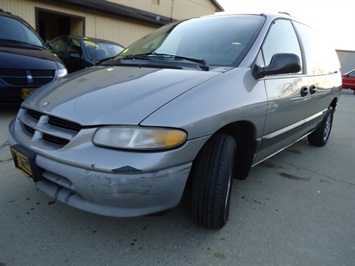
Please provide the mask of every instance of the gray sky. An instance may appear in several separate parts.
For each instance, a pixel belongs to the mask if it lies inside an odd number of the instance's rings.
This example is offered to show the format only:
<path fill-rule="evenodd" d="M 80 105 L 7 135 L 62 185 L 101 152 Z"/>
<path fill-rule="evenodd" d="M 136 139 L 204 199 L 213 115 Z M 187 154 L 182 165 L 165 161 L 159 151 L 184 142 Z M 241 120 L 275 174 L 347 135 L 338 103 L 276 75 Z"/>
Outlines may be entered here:
<path fill-rule="evenodd" d="M 351 50 L 355 50 L 355 0 L 217 0 L 227 13 L 252 13 L 273 12 L 277 12 L 281 11 L 286 12 L 297 18 L 307 24 L 329 36 L 329 40 L 336 49 Z"/>

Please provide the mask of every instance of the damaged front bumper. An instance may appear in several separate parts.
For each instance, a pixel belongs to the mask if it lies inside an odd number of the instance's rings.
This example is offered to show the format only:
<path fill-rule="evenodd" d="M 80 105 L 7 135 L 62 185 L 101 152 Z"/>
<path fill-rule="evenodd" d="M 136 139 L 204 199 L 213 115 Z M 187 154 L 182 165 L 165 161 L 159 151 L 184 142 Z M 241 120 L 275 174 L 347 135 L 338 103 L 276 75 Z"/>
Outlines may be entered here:
<path fill-rule="evenodd" d="M 190 151 L 198 151 L 208 137 L 188 141 L 185 146 L 174 150 L 158 153 L 130 153 L 109 149 L 103 149 L 88 145 L 78 145 L 74 152 L 73 146 L 54 151 L 44 149 L 20 131 L 15 126 L 16 120 L 9 125 L 8 141 L 11 147 L 22 147 L 32 153 L 33 163 L 39 170 L 39 175 L 34 179 L 36 187 L 54 199 L 70 206 L 95 214 L 114 217 L 131 217 L 147 215 L 163 211 L 177 206 L 181 200 L 190 171 L 195 153 Z"/>
<path fill-rule="evenodd" d="M 186 164 L 154 172 L 137 174 L 111 174 L 82 169 L 58 163 L 45 158 L 41 156 L 37 156 L 36 161 L 37 165 L 45 170 L 43 174 L 43 178 L 35 183 L 37 188 L 53 198 L 70 206 L 89 212 L 101 215 L 115 217 L 130 217 L 146 215 L 166 210 L 177 206 L 182 196 L 188 176 L 190 171 L 191 163 Z M 62 175 L 57 174 L 59 168 Z"/>

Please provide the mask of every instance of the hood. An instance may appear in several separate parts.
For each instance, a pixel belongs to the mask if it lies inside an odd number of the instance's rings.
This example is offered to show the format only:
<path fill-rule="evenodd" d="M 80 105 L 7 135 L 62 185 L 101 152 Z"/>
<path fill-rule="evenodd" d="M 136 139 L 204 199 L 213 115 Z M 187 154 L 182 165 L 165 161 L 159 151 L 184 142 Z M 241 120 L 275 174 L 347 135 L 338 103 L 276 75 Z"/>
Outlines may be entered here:
<path fill-rule="evenodd" d="M 81 124 L 82 126 L 107 125 L 119 124 L 136 125 L 160 107 L 192 88 L 220 74 L 219 72 L 213 72 L 185 70 L 132 67 L 111 67 L 97 66 L 73 73 L 46 86 L 31 95 L 23 104 L 25 106 L 29 108 L 74 122 Z"/>
<path fill-rule="evenodd" d="M 0 68 L 13 69 L 20 69 L 18 68 L 27 69 L 51 69 L 55 70 L 59 68 L 58 64 L 63 65 L 59 58 L 47 50 L 41 50 L 24 48 L 10 47 L 0 47 Z"/>

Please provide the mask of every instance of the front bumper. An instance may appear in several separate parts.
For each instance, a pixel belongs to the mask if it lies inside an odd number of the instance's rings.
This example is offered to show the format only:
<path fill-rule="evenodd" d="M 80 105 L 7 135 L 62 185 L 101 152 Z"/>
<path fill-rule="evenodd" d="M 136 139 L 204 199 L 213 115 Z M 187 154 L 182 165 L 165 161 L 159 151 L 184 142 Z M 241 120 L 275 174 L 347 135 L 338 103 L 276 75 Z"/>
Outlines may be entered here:
<path fill-rule="evenodd" d="M 78 157 L 81 153 L 80 160 L 89 160 L 84 168 L 82 161 L 79 165 L 70 154 L 74 151 L 72 145 L 68 150 L 46 151 L 37 145 L 33 146 L 33 142 L 21 135 L 19 128 L 15 126 L 16 120 L 9 125 L 8 141 L 10 146 L 21 145 L 35 153 L 35 164 L 43 170 L 42 178 L 35 183 L 36 187 L 51 197 L 70 206 L 95 214 L 114 217 L 133 217 L 157 213 L 174 207 L 178 205 L 183 194 L 195 154 L 190 151 L 198 151 L 208 137 L 191 141 L 183 148 L 161 153 L 147 154 L 121 154 L 122 152 L 108 149 L 89 153 L 88 145 L 82 145 L 83 150 L 75 152 Z M 111 159 L 117 166 L 117 160 L 121 165 L 134 166 L 126 171 L 124 166 L 114 170 L 113 165 L 107 166 L 106 170 L 101 166 L 106 162 L 111 163 Z M 185 158 L 178 164 L 177 158 Z M 113 161 L 113 151 L 117 155 Z M 106 156 L 102 156 L 104 152 L 110 153 Z M 153 161 L 155 162 L 154 167 L 150 167 Z M 97 164 L 92 163 L 95 157 Z M 147 168 L 140 167 L 143 163 Z M 173 162 L 171 165 L 166 162 Z"/>
<path fill-rule="evenodd" d="M 37 156 L 36 161 L 37 165 L 45 170 L 42 179 L 35 183 L 37 188 L 53 198 L 70 206 L 89 212 L 105 216 L 120 217 L 130 217 L 146 215 L 162 211 L 177 206 L 181 199 L 190 170 L 191 163 L 186 164 L 159 171 L 139 174 L 111 174 L 87 170 L 62 164 L 48 159 L 41 156 Z"/>

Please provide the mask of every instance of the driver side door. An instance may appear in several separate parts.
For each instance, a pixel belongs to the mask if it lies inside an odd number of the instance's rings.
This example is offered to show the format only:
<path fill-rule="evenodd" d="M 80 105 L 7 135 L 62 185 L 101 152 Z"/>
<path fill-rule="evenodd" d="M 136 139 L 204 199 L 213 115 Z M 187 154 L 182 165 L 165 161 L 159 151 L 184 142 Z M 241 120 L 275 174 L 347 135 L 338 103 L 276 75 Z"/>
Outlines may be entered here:
<path fill-rule="evenodd" d="M 301 60 L 301 71 L 293 74 L 278 74 L 266 76 L 264 79 L 265 88 L 268 101 L 266 119 L 261 146 L 258 155 L 258 162 L 265 159 L 286 147 L 299 139 L 303 135 L 302 131 L 307 110 L 308 98 L 306 94 L 302 93 L 307 87 L 307 78 L 303 71 L 302 55 L 298 39 L 291 22 L 285 19 L 277 19 L 272 25 L 263 44 L 261 51 L 265 66 L 269 65 L 271 60 L 272 56 L 278 53 L 292 53 L 297 55 Z"/>

